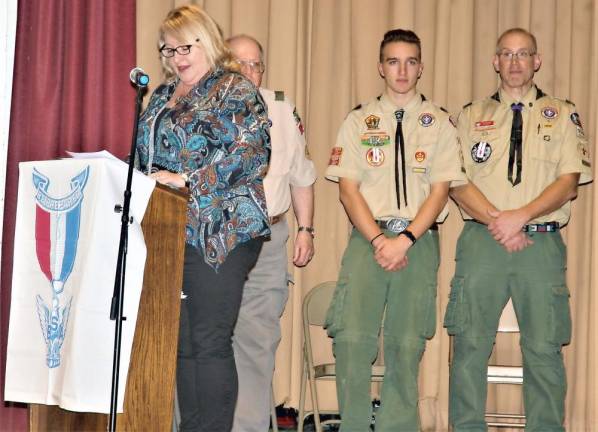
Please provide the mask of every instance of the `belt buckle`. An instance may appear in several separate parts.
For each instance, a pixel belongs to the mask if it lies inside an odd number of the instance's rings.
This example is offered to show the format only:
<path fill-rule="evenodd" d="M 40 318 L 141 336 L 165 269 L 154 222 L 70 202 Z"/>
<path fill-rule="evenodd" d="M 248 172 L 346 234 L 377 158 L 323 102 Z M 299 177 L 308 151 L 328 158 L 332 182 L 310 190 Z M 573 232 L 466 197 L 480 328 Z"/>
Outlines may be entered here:
<path fill-rule="evenodd" d="M 402 232 L 406 229 L 409 224 L 409 220 L 402 218 L 394 218 L 387 221 L 386 222 L 386 228 L 390 231 L 397 234 Z"/>

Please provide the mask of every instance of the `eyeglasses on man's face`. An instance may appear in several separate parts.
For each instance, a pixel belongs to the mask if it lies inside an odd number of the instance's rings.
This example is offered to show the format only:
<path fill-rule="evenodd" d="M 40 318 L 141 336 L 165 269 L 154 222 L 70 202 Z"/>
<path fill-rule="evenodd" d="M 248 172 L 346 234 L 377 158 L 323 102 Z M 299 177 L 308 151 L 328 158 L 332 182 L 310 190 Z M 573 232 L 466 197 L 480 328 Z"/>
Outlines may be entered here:
<path fill-rule="evenodd" d="M 263 62 L 259 61 L 256 62 L 252 61 L 248 61 L 237 59 L 236 58 L 236 62 L 243 70 L 243 68 L 247 68 L 255 73 L 260 73 L 260 74 L 265 72 L 265 65 Z"/>
<path fill-rule="evenodd" d="M 537 53 L 527 50 L 522 50 L 515 52 L 505 50 L 498 53 L 498 55 L 502 60 L 509 61 L 518 60 L 523 61 L 527 60 Z"/>
<path fill-rule="evenodd" d="M 176 52 L 180 55 L 187 55 L 190 53 L 191 47 L 194 45 L 190 44 L 186 44 L 188 45 L 181 45 L 174 48 L 167 47 L 163 45 L 159 50 L 160 53 L 163 57 L 170 58 L 174 56 Z"/>

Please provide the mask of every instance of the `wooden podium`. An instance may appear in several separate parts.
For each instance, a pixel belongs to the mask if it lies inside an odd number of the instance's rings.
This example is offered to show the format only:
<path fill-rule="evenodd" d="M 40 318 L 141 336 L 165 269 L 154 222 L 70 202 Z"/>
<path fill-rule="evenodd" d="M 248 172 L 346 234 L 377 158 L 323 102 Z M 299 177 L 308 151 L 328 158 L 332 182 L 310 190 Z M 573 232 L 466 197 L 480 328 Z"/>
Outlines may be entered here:
<path fill-rule="evenodd" d="M 144 279 L 124 401 L 124 412 L 117 415 L 117 431 L 169 431 L 172 427 L 172 422 L 181 289 L 182 283 L 182 270 L 184 258 L 187 194 L 157 184 L 147 208 L 142 224 L 147 251 Z M 30 431 L 107 431 L 110 415 L 68 411 L 55 406 L 30 404 Z"/>

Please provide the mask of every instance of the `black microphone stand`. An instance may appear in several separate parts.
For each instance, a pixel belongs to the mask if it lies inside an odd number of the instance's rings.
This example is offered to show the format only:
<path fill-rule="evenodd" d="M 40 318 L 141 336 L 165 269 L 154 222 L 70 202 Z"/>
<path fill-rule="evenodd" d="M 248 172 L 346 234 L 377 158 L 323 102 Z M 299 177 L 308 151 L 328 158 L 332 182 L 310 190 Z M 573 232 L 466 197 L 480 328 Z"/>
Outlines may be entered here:
<path fill-rule="evenodd" d="M 129 224 L 132 223 L 133 218 L 129 216 L 130 204 L 132 193 L 131 187 L 136 151 L 136 144 L 138 132 L 138 123 L 140 115 L 143 97 L 147 86 L 136 83 L 137 90 L 136 103 L 136 110 L 133 129 L 133 134 L 130 153 L 126 187 L 124 194 L 124 200 L 123 205 L 115 205 L 114 211 L 118 213 L 122 213 L 121 220 L 121 229 L 114 288 L 111 304 L 110 319 L 115 321 L 115 329 L 111 395 L 111 401 L 109 423 L 109 432 L 116 432 L 117 405 L 120 361 L 122 334 L 122 324 L 126 319 L 123 315 L 123 309 L 127 252 L 128 244 L 128 232 Z"/>

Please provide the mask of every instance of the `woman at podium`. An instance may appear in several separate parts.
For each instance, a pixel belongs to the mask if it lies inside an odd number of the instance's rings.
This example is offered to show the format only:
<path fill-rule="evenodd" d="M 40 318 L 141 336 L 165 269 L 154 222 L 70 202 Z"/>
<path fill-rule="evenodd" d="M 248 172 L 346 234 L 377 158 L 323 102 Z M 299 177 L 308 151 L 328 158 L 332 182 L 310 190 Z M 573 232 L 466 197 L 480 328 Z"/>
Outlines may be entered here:
<path fill-rule="evenodd" d="M 159 29 L 159 50 L 166 76 L 166 81 L 155 90 L 139 122 L 138 155 L 142 165 L 158 183 L 179 187 L 188 186 L 190 193 L 187 214 L 185 255 L 177 372 L 177 384 L 183 431 L 230 431 L 237 394 L 237 377 L 231 342 L 231 337 L 241 301 L 243 285 L 249 271 L 256 262 L 264 237 L 270 234 L 262 181 L 266 171 L 270 152 L 269 123 L 264 102 L 253 84 L 237 72 L 237 66 L 225 45 L 217 24 L 199 7 L 188 5 L 170 11 Z"/>

